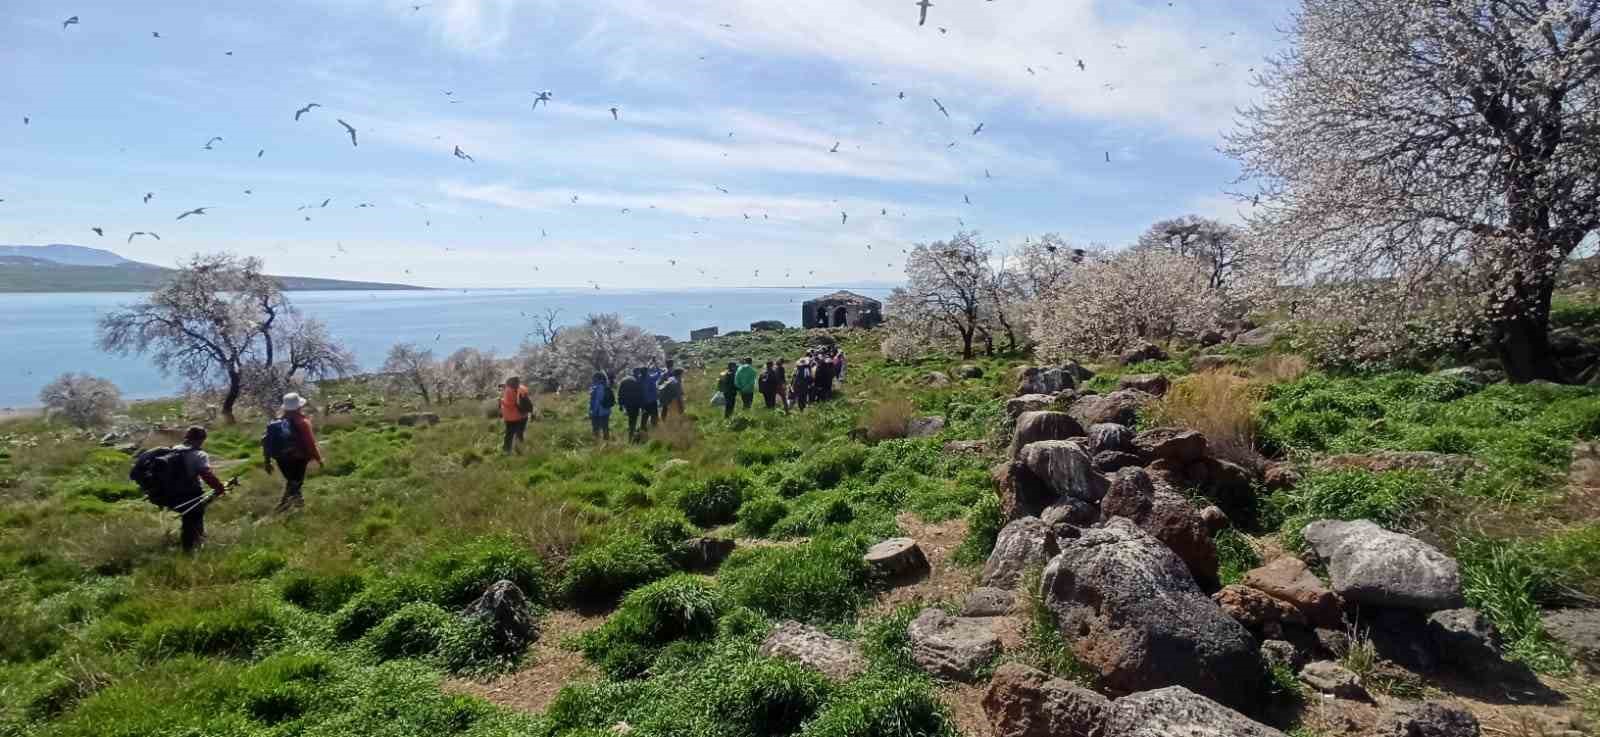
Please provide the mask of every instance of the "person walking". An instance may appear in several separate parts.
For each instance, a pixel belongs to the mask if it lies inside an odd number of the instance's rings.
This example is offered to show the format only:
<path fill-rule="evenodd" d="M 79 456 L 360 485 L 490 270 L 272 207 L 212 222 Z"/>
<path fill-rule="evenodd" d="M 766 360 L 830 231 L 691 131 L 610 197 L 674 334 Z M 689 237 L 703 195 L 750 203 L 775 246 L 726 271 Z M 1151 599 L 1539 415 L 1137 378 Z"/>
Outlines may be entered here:
<path fill-rule="evenodd" d="M 736 374 L 739 366 L 733 362 L 729 362 L 725 371 L 719 376 L 718 385 L 718 390 L 724 401 L 724 417 L 728 418 L 732 416 L 737 398 L 737 389 Z"/>
<path fill-rule="evenodd" d="M 735 384 L 743 403 L 744 409 L 748 410 L 751 408 L 759 372 L 753 367 L 753 359 L 748 357 L 737 368 L 735 378 Z"/>
<path fill-rule="evenodd" d="M 835 380 L 840 384 L 844 383 L 846 362 L 845 355 L 842 349 L 835 349 L 834 357 L 834 372 Z"/>
<path fill-rule="evenodd" d="M 774 394 L 781 400 L 783 409 L 786 413 L 789 409 L 789 402 L 786 369 L 784 360 L 780 357 L 771 370 Z"/>
<path fill-rule="evenodd" d="M 605 374 L 598 371 L 593 374 L 589 396 L 589 416 L 591 423 L 593 438 L 597 440 L 603 439 L 610 441 L 609 424 L 611 409 L 615 403 L 615 398 Z"/>
<path fill-rule="evenodd" d="M 297 393 L 290 393 L 283 396 L 280 419 L 286 423 L 291 440 L 286 451 L 276 458 L 268 456 L 264 460 L 264 469 L 268 474 L 272 474 L 274 461 L 285 480 L 285 491 L 276 508 L 277 513 L 304 507 L 302 489 L 309 464 L 314 461 L 320 466 L 325 465 L 311 422 L 304 412 L 307 401 Z"/>
<path fill-rule="evenodd" d="M 681 370 L 668 369 L 658 387 L 658 400 L 661 419 L 665 419 L 674 408 L 681 416 L 683 413 L 683 405 L 681 375 Z"/>
<path fill-rule="evenodd" d="M 794 382 L 794 391 L 796 403 L 799 411 L 804 412 L 810 401 L 812 389 L 812 370 L 810 358 L 803 357 L 797 361 Z"/>
<path fill-rule="evenodd" d="M 815 401 L 823 401 L 831 398 L 834 373 L 834 362 L 828 355 L 820 355 L 814 362 L 814 376 L 813 380 L 815 389 L 814 396 Z"/>
<path fill-rule="evenodd" d="M 183 443 L 172 448 L 169 452 L 177 454 L 183 473 L 182 487 L 169 490 L 170 499 L 175 502 L 168 507 L 180 511 L 181 519 L 180 542 L 184 553 L 193 553 L 203 545 L 205 540 L 204 516 L 210 501 L 203 499 L 202 481 L 219 497 L 227 494 L 227 486 L 217 479 L 210 465 L 208 456 L 203 450 L 208 432 L 201 426 L 191 426 L 185 433 Z"/>
<path fill-rule="evenodd" d="M 504 425 L 503 453 L 510 454 L 514 449 L 520 452 L 520 446 L 525 440 L 525 431 L 533 409 L 533 404 L 527 388 L 521 384 L 520 377 L 512 376 L 506 380 L 500 401 L 500 410 Z"/>
<path fill-rule="evenodd" d="M 653 427 L 659 423 L 659 389 L 658 384 L 663 375 L 662 369 L 654 366 L 646 368 L 642 381 L 643 397 L 641 413 L 641 425 L 646 429 Z"/>
<path fill-rule="evenodd" d="M 629 442 L 636 442 L 638 438 L 638 426 L 643 404 L 643 389 L 642 385 L 645 369 L 641 367 L 633 370 L 631 374 L 626 372 L 616 388 L 617 400 L 626 413 Z"/>
<path fill-rule="evenodd" d="M 757 382 L 757 388 L 763 398 L 765 406 L 769 410 L 775 408 L 776 404 L 772 384 L 772 376 L 773 362 L 769 360 L 759 374 Z"/>

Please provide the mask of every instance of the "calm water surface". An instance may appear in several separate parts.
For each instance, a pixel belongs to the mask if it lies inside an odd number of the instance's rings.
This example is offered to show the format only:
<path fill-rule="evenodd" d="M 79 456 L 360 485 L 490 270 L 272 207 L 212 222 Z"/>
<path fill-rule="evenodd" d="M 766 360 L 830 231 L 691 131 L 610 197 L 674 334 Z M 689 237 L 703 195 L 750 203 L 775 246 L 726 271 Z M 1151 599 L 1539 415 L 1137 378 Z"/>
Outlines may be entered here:
<path fill-rule="evenodd" d="M 441 358 L 462 346 L 496 351 L 502 355 L 514 352 L 532 326 L 532 317 L 548 308 L 560 309 L 562 322 L 573 322 L 590 313 L 612 312 L 650 332 L 686 341 L 689 330 L 716 325 L 724 332 L 743 329 L 756 320 L 780 320 L 791 326 L 798 325 L 802 301 L 829 293 L 832 288 L 786 289 L 622 290 L 563 289 L 371 292 L 293 292 L 290 300 L 306 314 L 320 319 L 354 352 L 363 370 L 377 369 L 393 344 L 407 341 L 433 348 Z M 133 293 L 63 293 L 55 294 L 0 294 L 0 407 L 37 406 L 37 393 L 44 384 L 65 371 L 85 371 L 112 379 L 129 399 L 174 395 L 181 382 L 162 376 L 145 358 L 107 355 L 95 348 L 95 324 L 100 315 L 144 296 Z M 885 289 L 854 289 L 858 293 L 882 300 L 888 295 Z"/>

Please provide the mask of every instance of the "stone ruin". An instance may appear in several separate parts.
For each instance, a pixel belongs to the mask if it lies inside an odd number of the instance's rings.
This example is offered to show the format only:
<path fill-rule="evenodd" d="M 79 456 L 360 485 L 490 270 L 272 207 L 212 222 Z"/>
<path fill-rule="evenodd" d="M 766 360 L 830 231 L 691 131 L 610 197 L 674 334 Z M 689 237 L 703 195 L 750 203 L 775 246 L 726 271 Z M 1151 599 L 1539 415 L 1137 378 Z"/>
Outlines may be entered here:
<path fill-rule="evenodd" d="M 882 306 L 879 301 L 848 291 L 838 291 L 803 303 L 801 324 L 807 328 L 848 327 L 871 328 L 882 323 Z"/>

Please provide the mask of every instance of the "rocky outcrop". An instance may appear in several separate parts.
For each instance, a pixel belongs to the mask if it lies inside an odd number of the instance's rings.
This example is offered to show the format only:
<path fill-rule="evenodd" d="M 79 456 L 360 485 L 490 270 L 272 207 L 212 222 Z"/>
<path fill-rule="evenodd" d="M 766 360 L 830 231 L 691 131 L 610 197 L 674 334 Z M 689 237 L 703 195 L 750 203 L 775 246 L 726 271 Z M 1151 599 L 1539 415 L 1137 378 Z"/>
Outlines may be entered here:
<path fill-rule="evenodd" d="M 1299 674 L 1301 680 L 1317 692 L 1351 700 L 1365 700 L 1369 697 L 1355 673 L 1332 661 L 1318 661 L 1306 665 Z"/>
<path fill-rule="evenodd" d="M 1017 458 L 1021 449 L 1032 443 L 1050 440 L 1065 440 L 1076 437 L 1082 437 L 1085 433 L 1082 426 L 1071 416 L 1066 413 L 1051 411 L 1030 411 L 1019 414 L 1010 449 L 1010 457 Z"/>
<path fill-rule="evenodd" d="M 1092 460 L 1094 469 L 1103 474 L 1112 474 L 1124 468 L 1135 467 L 1139 466 L 1142 462 L 1139 457 L 1131 453 L 1118 451 L 1104 451 L 1095 454 Z"/>
<path fill-rule="evenodd" d="M 1321 627 L 1343 628 L 1343 600 L 1316 577 L 1302 560 L 1286 555 L 1245 573 L 1241 580 L 1242 584 L 1263 592 L 1296 608 L 1310 624 Z"/>
<path fill-rule="evenodd" d="M 1093 471 L 1091 458 L 1078 442 L 1067 440 L 1047 440 L 1028 444 L 1019 451 L 1018 460 L 1028 471 L 1045 484 L 1052 494 L 1058 497 L 1070 497 L 1093 503 L 1099 501 L 1106 491 L 1106 480 Z"/>
<path fill-rule="evenodd" d="M 1305 625 L 1304 616 L 1291 605 L 1250 587 L 1235 584 L 1224 587 L 1211 597 L 1222 610 L 1256 635 L 1265 639 L 1277 639 L 1283 637 L 1283 625 Z"/>
<path fill-rule="evenodd" d="M 1216 590 L 1219 562 L 1216 546 L 1206 525 L 1196 509 L 1181 495 L 1169 491 L 1156 489 L 1148 473 L 1143 468 L 1123 468 L 1116 473 L 1101 504 L 1101 519 L 1124 517 L 1167 546 L 1182 560 L 1195 580 L 1206 590 Z"/>
<path fill-rule="evenodd" d="M 736 545 L 735 540 L 702 536 L 685 541 L 681 545 L 684 568 L 691 570 L 704 570 L 716 568 L 732 553 Z"/>
<path fill-rule="evenodd" d="M 1120 377 L 1118 383 L 1119 389 L 1130 389 L 1145 392 L 1157 397 L 1164 396 L 1170 387 L 1170 380 L 1165 374 L 1128 374 Z"/>
<path fill-rule="evenodd" d="M 946 425 L 945 418 L 938 416 L 923 416 L 910 419 L 907 425 L 906 436 L 912 438 L 930 437 L 943 431 Z"/>
<path fill-rule="evenodd" d="M 1281 334 L 1281 329 L 1273 325 L 1265 325 L 1246 331 L 1235 336 L 1233 340 L 1234 344 L 1243 347 L 1265 348 L 1273 344 Z"/>
<path fill-rule="evenodd" d="M 926 574 L 932 569 L 924 552 L 913 538 L 897 537 L 888 539 L 871 546 L 863 556 L 863 560 L 874 574 L 885 580 L 899 580 L 915 578 Z"/>
<path fill-rule="evenodd" d="M 1156 397 L 1141 391 L 1124 389 L 1104 395 L 1091 395 L 1080 397 L 1069 406 L 1068 411 L 1081 425 L 1086 426 L 1102 423 L 1112 423 L 1130 426 L 1134 425 L 1138 411 Z"/>
<path fill-rule="evenodd" d="M 496 652 L 504 654 L 520 653 L 530 644 L 538 639 L 539 633 L 533 611 L 523 591 L 511 580 L 500 580 L 491 585 L 480 597 L 467 606 L 462 615 L 467 618 L 482 620 L 488 625 L 491 639 Z"/>
<path fill-rule="evenodd" d="M 1104 696 L 1020 663 L 1006 663 L 997 669 L 982 699 L 982 707 L 993 729 L 994 737 L 1099 737 L 1098 729 L 1111 702 Z"/>
<path fill-rule="evenodd" d="M 1553 639 L 1562 645 L 1576 658 L 1595 672 L 1600 673 L 1600 609 L 1566 609 L 1547 612 L 1541 620 L 1546 633 Z"/>
<path fill-rule="evenodd" d="M 1022 575 L 1029 567 L 1044 564 L 1059 553 L 1058 540 L 1050 527 L 1037 517 L 1024 517 L 1008 523 L 998 534 L 995 545 L 985 564 L 981 577 L 981 585 L 1006 589 L 1013 589 L 1020 583 Z"/>
<path fill-rule="evenodd" d="M 1162 348 L 1152 343 L 1144 342 L 1120 353 L 1118 357 L 1119 363 L 1125 366 L 1147 361 L 1158 360 L 1164 360 L 1169 356 Z"/>
<path fill-rule="evenodd" d="M 1000 640 L 987 619 L 953 616 L 938 608 L 926 608 L 909 624 L 908 633 L 912 660 L 926 672 L 937 677 L 970 683 L 982 668 L 998 657 L 1001 651 Z"/>
<path fill-rule="evenodd" d="M 1400 703 L 1389 709 L 1380 717 L 1377 727 L 1372 733 L 1376 737 L 1480 737 L 1481 731 L 1478 721 L 1471 713 L 1461 708 L 1432 701 L 1412 704 Z"/>
<path fill-rule="evenodd" d="M 1284 737 L 1283 733 L 1254 721 L 1236 711 L 1181 686 L 1172 686 L 1126 696 L 1113 702 L 1106 711 L 1100 737 Z"/>
<path fill-rule="evenodd" d="M 760 655 L 796 661 L 819 672 L 835 681 L 845 681 L 863 673 L 867 668 L 869 662 L 855 643 L 831 637 L 815 627 L 792 621 L 786 621 L 779 624 L 763 641 L 759 649 Z"/>
<path fill-rule="evenodd" d="M 971 590 L 964 599 L 960 613 L 961 617 L 991 617 L 1010 615 L 1016 606 L 1016 596 L 1013 590 L 989 586 L 983 586 Z"/>
<path fill-rule="evenodd" d="M 1180 469 L 1191 462 L 1198 461 L 1206 457 L 1208 450 L 1208 443 L 1204 435 L 1194 430 L 1172 427 L 1151 428 L 1137 434 L 1133 440 L 1134 452 L 1147 462 L 1168 461 Z"/>
<path fill-rule="evenodd" d="M 1528 681 L 1534 676 L 1522 663 L 1504 659 L 1503 641 L 1496 627 L 1477 609 L 1463 608 L 1435 612 L 1428 617 L 1427 626 L 1430 642 L 1442 662 L 1455 666 L 1460 672 L 1471 675 L 1478 674 L 1494 679 L 1510 679 Z"/>
<path fill-rule="evenodd" d="M 1456 561 L 1429 545 L 1411 536 L 1388 531 L 1367 520 L 1347 521 L 1324 520 L 1308 524 L 1303 533 L 1307 542 L 1328 565 L 1333 590 L 1350 602 L 1381 607 L 1405 608 L 1430 611 L 1460 607 L 1463 603 L 1459 571 Z"/>
<path fill-rule="evenodd" d="M 1099 423 L 1087 428 L 1087 447 L 1090 452 L 1096 454 L 1109 451 L 1131 451 L 1133 447 L 1134 431 L 1126 425 L 1111 423 Z"/>
<path fill-rule="evenodd" d="M 1180 685 L 1235 706 L 1248 707 L 1257 699 L 1262 674 L 1257 642 L 1244 628 L 1217 608 L 1195 583 L 1183 561 L 1166 546 L 1125 519 L 1113 519 L 1101 528 L 1085 530 L 1078 539 L 1060 541 L 1061 551 L 1045 568 L 1040 591 L 1078 660 L 1097 671 L 1105 687 L 1130 692 Z"/>
<path fill-rule="evenodd" d="M 1026 412 L 1040 411 L 1049 409 L 1054 401 L 1054 397 L 1047 394 L 1026 394 L 1008 399 L 1005 404 L 1005 410 L 1008 416 L 1015 418 Z"/>
<path fill-rule="evenodd" d="M 1053 394 L 1075 388 L 1077 379 L 1070 370 L 1057 367 L 1028 367 L 1022 371 L 1016 394 Z"/>

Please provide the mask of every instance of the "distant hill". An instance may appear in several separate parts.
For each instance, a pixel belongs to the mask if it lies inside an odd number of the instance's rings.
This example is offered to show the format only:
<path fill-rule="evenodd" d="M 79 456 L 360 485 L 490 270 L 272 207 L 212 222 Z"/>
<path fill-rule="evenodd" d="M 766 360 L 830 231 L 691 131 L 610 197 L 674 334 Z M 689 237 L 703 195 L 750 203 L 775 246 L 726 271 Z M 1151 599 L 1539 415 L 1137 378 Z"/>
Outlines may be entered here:
<path fill-rule="evenodd" d="M 0 293 L 37 292 L 133 292 L 153 290 L 171 276 L 172 269 L 129 260 L 109 251 L 73 245 L 53 244 L 45 246 L 0 245 Z M 285 290 L 294 291 L 365 291 L 422 289 L 414 286 L 384 283 L 361 282 L 290 276 L 278 276 Z"/>

